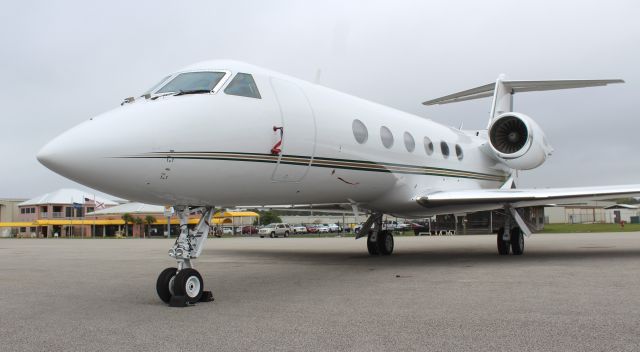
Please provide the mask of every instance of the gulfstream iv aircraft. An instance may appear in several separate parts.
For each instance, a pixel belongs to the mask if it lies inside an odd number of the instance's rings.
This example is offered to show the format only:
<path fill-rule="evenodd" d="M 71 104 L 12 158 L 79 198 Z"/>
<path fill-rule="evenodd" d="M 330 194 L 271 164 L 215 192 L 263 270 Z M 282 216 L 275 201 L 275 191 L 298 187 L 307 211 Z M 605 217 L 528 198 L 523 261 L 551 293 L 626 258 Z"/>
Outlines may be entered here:
<path fill-rule="evenodd" d="M 128 98 L 117 108 L 87 120 L 49 142 L 37 155 L 38 160 L 53 171 L 92 188 L 130 200 L 174 206 L 181 220 L 181 233 L 168 254 L 177 260 L 177 268 L 166 268 L 157 279 L 157 291 L 162 300 L 169 302 L 178 297 L 192 303 L 202 299 L 204 284 L 201 276 L 193 267 L 193 259 L 199 257 L 208 234 L 213 207 L 256 206 L 287 206 L 292 208 L 345 209 L 369 214 L 360 234 L 367 237 L 367 249 L 371 255 L 391 255 L 394 246 L 393 235 L 382 228 L 382 213 L 404 217 L 425 217 L 437 214 L 457 214 L 502 208 L 506 214 L 504 227 L 497 232 L 497 253 L 518 255 L 524 252 L 524 237 L 531 233 L 521 214 L 522 208 L 549 204 L 640 195 L 640 185 L 576 188 L 518 189 L 514 180 L 516 171 L 536 168 L 545 162 L 553 150 L 543 131 L 533 119 L 512 109 L 513 95 L 522 92 L 601 86 L 624 81 L 611 80 L 513 81 L 502 76 L 493 83 L 425 102 L 424 105 L 443 104 L 492 96 L 491 110 L 487 128 L 480 130 L 459 130 L 404 112 L 298 79 L 251 65 L 232 61 L 209 61 L 190 66 L 168 75 L 140 97 Z M 196 211 L 203 215 L 195 229 L 187 229 L 187 217 Z"/>

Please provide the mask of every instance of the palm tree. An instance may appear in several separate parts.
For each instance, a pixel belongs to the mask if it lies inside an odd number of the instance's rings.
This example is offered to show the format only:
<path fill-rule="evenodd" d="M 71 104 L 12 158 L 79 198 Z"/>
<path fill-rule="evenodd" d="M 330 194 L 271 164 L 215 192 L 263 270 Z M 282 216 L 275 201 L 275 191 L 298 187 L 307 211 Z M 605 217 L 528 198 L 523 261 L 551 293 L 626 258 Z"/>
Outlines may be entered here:
<path fill-rule="evenodd" d="M 151 215 L 147 215 L 144 219 L 145 224 L 146 222 L 147 228 L 147 233 L 151 234 L 150 233 L 150 226 L 155 223 L 157 222 L 156 218 Z"/>
<path fill-rule="evenodd" d="M 143 219 L 138 217 L 136 217 L 133 219 L 133 223 L 138 226 L 139 233 L 144 223 Z"/>
<path fill-rule="evenodd" d="M 125 224 L 125 237 L 129 236 L 128 235 L 128 225 L 129 223 L 133 223 L 133 217 L 128 213 L 124 213 L 121 217 Z"/>

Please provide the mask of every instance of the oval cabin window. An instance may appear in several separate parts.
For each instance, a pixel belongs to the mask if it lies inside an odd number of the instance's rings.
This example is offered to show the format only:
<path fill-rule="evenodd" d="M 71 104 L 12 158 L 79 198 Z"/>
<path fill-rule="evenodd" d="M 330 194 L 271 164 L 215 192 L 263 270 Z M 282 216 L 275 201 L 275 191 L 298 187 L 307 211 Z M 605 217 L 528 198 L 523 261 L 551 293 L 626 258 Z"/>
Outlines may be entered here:
<path fill-rule="evenodd" d="M 409 132 L 405 132 L 404 135 L 404 143 L 406 148 L 408 152 L 413 152 L 415 149 L 415 141 L 413 137 Z"/>
<path fill-rule="evenodd" d="M 352 128 L 354 136 L 354 137 L 359 144 L 362 144 L 366 142 L 368 138 L 368 131 L 364 123 L 357 119 L 355 119 L 352 124 Z"/>
<path fill-rule="evenodd" d="M 440 144 L 442 154 L 444 158 L 448 158 L 450 153 L 449 148 L 446 142 L 442 141 Z"/>
<path fill-rule="evenodd" d="M 424 137 L 424 145 L 425 151 L 427 154 L 428 155 L 432 155 L 434 151 L 434 146 L 432 141 L 428 137 Z"/>
<path fill-rule="evenodd" d="M 463 151 L 460 145 L 456 144 L 455 147 L 456 155 L 458 159 L 458 160 L 462 160 L 464 156 L 463 153 Z"/>
<path fill-rule="evenodd" d="M 385 127 L 387 126 L 382 126 L 380 129 L 381 140 L 383 145 L 388 149 L 392 147 L 394 142 L 394 138 L 392 133 L 389 128 Z"/>

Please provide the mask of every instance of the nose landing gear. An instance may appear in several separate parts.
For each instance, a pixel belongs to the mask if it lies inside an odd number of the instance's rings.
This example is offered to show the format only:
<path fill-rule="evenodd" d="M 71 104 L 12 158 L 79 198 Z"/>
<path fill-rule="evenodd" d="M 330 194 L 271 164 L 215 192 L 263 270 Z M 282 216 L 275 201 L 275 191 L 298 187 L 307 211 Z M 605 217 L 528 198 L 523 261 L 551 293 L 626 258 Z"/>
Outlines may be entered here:
<path fill-rule="evenodd" d="M 213 207 L 209 207 L 191 210 L 187 207 L 174 207 L 179 209 L 181 232 L 173 247 L 169 251 L 169 255 L 177 260 L 177 268 L 168 268 L 162 271 L 157 279 L 156 288 L 158 295 L 163 302 L 175 307 L 181 307 L 198 302 L 209 301 L 214 301 L 213 294 L 209 291 L 204 291 L 204 285 L 202 277 L 198 271 L 193 269 L 191 260 L 196 258 L 200 255 L 205 241 L 209 232 L 211 217 L 213 213 Z M 189 230 L 187 226 L 188 218 L 190 212 L 204 209 L 202 217 L 194 230 Z"/>

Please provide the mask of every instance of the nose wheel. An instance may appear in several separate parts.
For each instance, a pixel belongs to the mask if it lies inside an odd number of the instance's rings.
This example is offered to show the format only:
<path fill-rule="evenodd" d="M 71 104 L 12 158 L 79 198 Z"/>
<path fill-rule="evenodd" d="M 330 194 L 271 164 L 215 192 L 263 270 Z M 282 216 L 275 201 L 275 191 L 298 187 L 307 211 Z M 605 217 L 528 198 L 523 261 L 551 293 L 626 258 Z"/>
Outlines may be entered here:
<path fill-rule="evenodd" d="M 157 280 L 156 287 L 157 293 L 160 299 L 171 306 L 178 307 L 183 307 L 189 304 L 194 304 L 198 302 L 208 302 L 214 300 L 211 291 L 204 291 L 204 283 L 201 275 L 197 270 L 190 268 L 185 268 L 179 271 L 175 268 L 167 268 L 160 273 Z"/>
<path fill-rule="evenodd" d="M 169 303 L 174 293 L 173 287 L 177 270 L 176 268 L 171 267 L 166 269 L 162 271 L 158 277 L 156 287 L 157 293 L 160 299 L 165 303 Z"/>
<path fill-rule="evenodd" d="M 191 268 L 187 268 L 180 271 L 175 277 L 173 285 L 173 289 L 176 296 L 184 296 L 187 303 L 192 304 L 198 302 L 202 298 L 204 285 L 202 277 L 197 270 Z"/>

